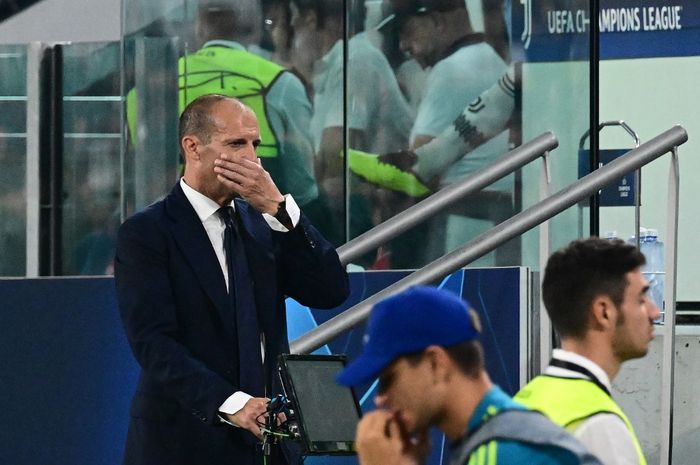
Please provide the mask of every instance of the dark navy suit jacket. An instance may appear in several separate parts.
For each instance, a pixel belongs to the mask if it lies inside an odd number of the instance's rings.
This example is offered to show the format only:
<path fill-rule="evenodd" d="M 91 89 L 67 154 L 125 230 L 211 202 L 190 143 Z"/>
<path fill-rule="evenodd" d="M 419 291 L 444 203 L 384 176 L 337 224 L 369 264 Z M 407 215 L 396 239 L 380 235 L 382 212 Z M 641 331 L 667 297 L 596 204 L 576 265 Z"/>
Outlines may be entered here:
<path fill-rule="evenodd" d="M 223 274 L 210 241 L 202 224 L 178 183 L 167 197 L 128 219 L 119 229 L 115 268 L 115 275 L 120 311 L 130 345 L 141 368 L 141 374 L 133 400 L 124 463 L 138 465 L 257 464 L 254 436 L 249 432 L 221 423 L 217 413 L 222 403 L 238 389 L 237 339 Z M 310 307 L 329 308 L 342 304 L 348 293 L 347 276 L 334 249 L 310 224 L 303 214 L 296 228 L 286 234 L 273 231 L 261 215 L 244 201 L 236 200 L 236 208 L 243 224 L 240 233 L 244 242 L 260 325 L 265 335 L 266 370 L 271 379 L 275 379 L 273 367 L 278 354 L 288 351 L 284 297 L 289 296 Z"/>

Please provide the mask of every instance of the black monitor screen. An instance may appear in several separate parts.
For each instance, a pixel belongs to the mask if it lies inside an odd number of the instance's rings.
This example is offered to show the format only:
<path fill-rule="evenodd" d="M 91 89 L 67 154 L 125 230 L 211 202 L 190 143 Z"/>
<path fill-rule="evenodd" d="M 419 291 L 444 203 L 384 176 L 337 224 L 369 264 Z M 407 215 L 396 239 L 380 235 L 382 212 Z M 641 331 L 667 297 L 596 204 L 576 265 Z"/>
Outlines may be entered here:
<path fill-rule="evenodd" d="M 351 389 L 336 384 L 335 377 L 344 366 L 344 356 L 296 356 L 283 356 L 282 375 L 287 390 L 295 404 L 305 442 L 309 453 L 353 453 L 355 431 L 360 415 L 359 407 Z"/>

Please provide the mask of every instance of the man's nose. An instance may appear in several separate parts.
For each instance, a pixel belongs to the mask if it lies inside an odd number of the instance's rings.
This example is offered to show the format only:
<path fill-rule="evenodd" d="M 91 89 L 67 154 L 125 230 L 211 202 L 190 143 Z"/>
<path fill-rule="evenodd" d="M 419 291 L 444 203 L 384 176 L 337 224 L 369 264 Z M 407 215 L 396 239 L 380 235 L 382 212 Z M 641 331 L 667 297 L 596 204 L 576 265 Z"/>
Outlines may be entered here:
<path fill-rule="evenodd" d="M 253 161 L 257 159 L 257 153 L 256 155 L 257 146 L 252 143 L 248 143 L 242 151 L 242 155 L 247 159 Z"/>
<path fill-rule="evenodd" d="M 654 301 L 650 298 L 648 298 L 647 301 L 648 310 L 649 314 L 649 318 L 652 320 L 656 320 L 660 317 L 661 313 L 661 311 Z"/>

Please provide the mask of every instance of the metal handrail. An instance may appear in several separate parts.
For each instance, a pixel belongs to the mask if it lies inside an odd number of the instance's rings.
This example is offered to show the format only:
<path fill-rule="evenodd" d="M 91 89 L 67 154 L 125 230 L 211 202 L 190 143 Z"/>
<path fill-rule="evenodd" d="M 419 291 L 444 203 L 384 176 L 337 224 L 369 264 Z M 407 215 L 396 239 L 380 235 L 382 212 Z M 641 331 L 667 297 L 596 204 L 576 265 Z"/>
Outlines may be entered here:
<path fill-rule="evenodd" d="M 407 231 L 457 202 L 521 168 L 538 157 L 558 147 L 558 141 L 552 132 L 546 132 L 497 158 L 493 163 L 477 171 L 462 181 L 452 184 L 348 242 L 337 249 L 341 263 L 346 264 Z"/>
<path fill-rule="evenodd" d="M 373 305 L 384 298 L 402 291 L 414 285 L 434 282 L 488 253 L 507 241 L 546 221 L 552 217 L 610 184 L 620 177 L 645 165 L 687 141 L 688 137 L 687 132 L 680 126 L 675 126 L 611 162 L 491 229 L 481 234 L 460 248 L 434 261 L 397 282 L 324 323 L 290 343 L 290 353 L 308 353 L 322 346 L 344 331 L 357 325 L 366 319 Z"/>

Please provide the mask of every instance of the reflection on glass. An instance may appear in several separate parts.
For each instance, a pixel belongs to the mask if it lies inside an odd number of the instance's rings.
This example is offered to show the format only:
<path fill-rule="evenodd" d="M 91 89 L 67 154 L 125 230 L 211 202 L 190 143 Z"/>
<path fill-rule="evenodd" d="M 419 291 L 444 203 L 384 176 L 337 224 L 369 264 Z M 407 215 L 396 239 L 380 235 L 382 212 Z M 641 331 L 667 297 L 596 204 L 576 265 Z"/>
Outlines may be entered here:
<path fill-rule="evenodd" d="M 497 0 L 466 3 L 462 0 L 281 0 L 159 1 L 156 7 L 141 1 L 129 0 L 126 6 L 126 89 L 147 89 L 137 98 L 145 115 L 132 119 L 126 162 L 129 208 L 139 208 L 167 191 L 166 183 L 151 182 L 169 172 L 172 162 L 139 166 L 139 161 L 158 151 L 170 156 L 179 149 L 175 125 L 178 112 L 197 95 L 214 92 L 237 96 L 256 109 L 264 141 L 259 153 L 263 164 L 284 192 L 291 192 L 314 223 L 337 245 L 356 236 L 410 206 L 440 188 L 465 178 L 514 146 L 549 129 L 541 115 L 522 111 L 521 68 L 531 72 L 523 27 L 529 26 L 527 40 L 532 49 L 541 40 L 539 26 L 543 8 Z M 459 246 L 520 210 L 538 184 L 537 177 L 526 172 L 503 179 L 417 230 L 358 261 L 369 267 L 415 267 Z M 519 238 L 478 263 L 482 265 L 522 263 Z M 550 95 L 555 83 L 572 75 L 567 71 L 546 79 L 530 80 L 528 102 L 538 101 L 537 92 Z M 586 105 L 584 91 L 572 98 L 572 108 Z M 566 133 L 576 123 L 554 116 Z M 575 70 L 577 87 L 588 78 Z M 139 201 L 139 189 L 153 189 Z"/>
<path fill-rule="evenodd" d="M 478 32 L 463 0 L 438 0 L 424 1 L 384 0 L 375 16 L 384 53 L 390 58 L 407 98 L 416 111 L 407 143 L 398 149 L 377 151 L 378 156 L 350 151 L 348 162 L 351 171 L 368 182 L 383 187 L 385 196 L 384 217 L 392 216 L 434 191 L 460 180 L 486 165 L 495 157 L 507 151 L 509 144 L 508 124 L 514 105 L 514 78 L 506 75 L 509 53 L 507 40 L 504 36 L 504 19 L 500 4 L 491 6 L 485 18 L 484 33 Z M 468 199 L 446 214 L 440 215 L 394 241 L 389 246 L 390 255 L 389 262 L 392 267 L 409 268 L 421 266 L 464 243 L 489 227 L 513 215 L 513 176 L 508 176 Z M 496 117 L 500 122 L 474 121 L 470 114 L 484 110 L 483 101 L 477 99 L 490 88 L 499 89 L 498 82 L 509 84 L 503 103 L 492 97 L 488 110 L 490 118 Z M 497 264 L 517 263 L 519 259 L 517 244 L 500 249 L 495 258 Z M 486 136 L 479 131 L 487 129 L 493 133 Z M 358 73 L 364 69 L 358 62 Z"/>
<path fill-rule="evenodd" d="M 349 238 L 357 236 L 382 220 L 382 208 L 387 202 L 375 187 L 350 177 L 347 189 L 348 198 L 344 200 L 345 182 L 343 161 L 344 133 L 347 128 L 347 147 L 354 151 L 377 153 L 392 152 L 407 146 L 413 114 L 402 93 L 388 60 L 372 41 L 377 39 L 364 29 L 365 7 L 364 2 L 348 2 L 351 12 L 351 20 L 346 29 L 344 22 L 344 2 L 337 0 L 314 1 L 292 0 L 291 7 L 294 42 L 293 48 L 299 69 L 312 85 L 314 112 L 311 122 L 311 130 L 317 157 L 318 176 L 323 194 L 334 207 L 334 218 L 344 217 L 343 207 L 347 201 Z M 370 265 L 375 257 L 369 255 L 360 262 Z M 344 33 L 347 29 L 347 57 L 344 50 Z"/>
<path fill-rule="evenodd" d="M 0 193 L 0 276 L 24 276 L 26 272 L 26 199 L 25 195 L 26 177 L 26 46 L 0 46 L 0 121 Z"/>
<path fill-rule="evenodd" d="M 123 157 L 124 183 L 124 216 L 129 216 L 165 195 L 177 180 L 181 167 L 177 134 L 177 59 L 184 54 L 194 32 L 192 18 L 197 2 L 193 0 L 124 0 L 124 10 L 123 65 L 127 128 Z"/>
<path fill-rule="evenodd" d="M 179 112 L 183 111 L 186 105 L 201 95 L 216 93 L 238 98 L 255 110 L 260 128 L 261 144 L 256 151 L 263 165 L 275 181 L 282 192 L 292 194 L 297 203 L 316 224 L 326 221 L 328 216 L 319 203 L 313 164 L 313 151 L 308 131 L 311 114 L 311 105 L 304 85 L 298 76 L 281 65 L 263 57 L 259 45 L 262 33 L 262 11 L 258 2 L 236 1 L 201 6 L 197 11 L 195 27 L 197 51 L 179 59 Z M 285 42 L 275 35 L 278 55 L 288 55 L 283 49 Z M 281 18 L 277 14 L 275 30 L 279 29 Z"/>
<path fill-rule="evenodd" d="M 64 47 L 64 78 L 63 121 L 64 126 L 63 181 L 64 193 L 63 206 L 62 237 L 63 275 L 103 275 L 112 273 L 116 231 L 119 223 L 120 151 L 119 43 L 102 44 L 75 44 Z"/>

